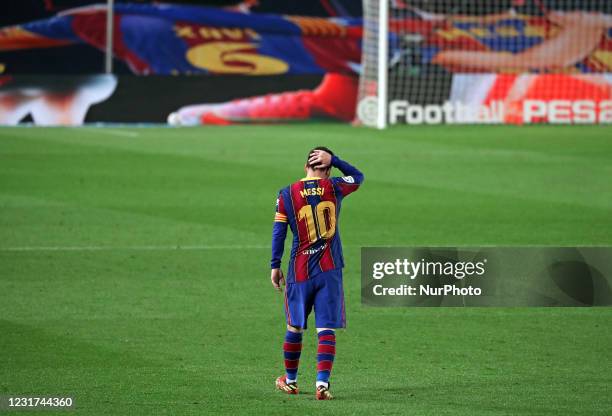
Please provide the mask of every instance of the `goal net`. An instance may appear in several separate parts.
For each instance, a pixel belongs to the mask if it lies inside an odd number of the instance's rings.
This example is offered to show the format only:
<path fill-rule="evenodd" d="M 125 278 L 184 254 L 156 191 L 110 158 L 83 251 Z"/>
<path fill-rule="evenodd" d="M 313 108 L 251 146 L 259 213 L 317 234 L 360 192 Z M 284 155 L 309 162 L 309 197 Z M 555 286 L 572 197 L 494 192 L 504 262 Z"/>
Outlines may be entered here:
<path fill-rule="evenodd" d="M 536 123 L 612 123 L 612 0 L 500 0 L 364 0 L 364 14 L 362 64 L 356 113 L 358 122 L 364 125 L 383 128 L 390 124 L 503 123 L 523 124 Z"/>

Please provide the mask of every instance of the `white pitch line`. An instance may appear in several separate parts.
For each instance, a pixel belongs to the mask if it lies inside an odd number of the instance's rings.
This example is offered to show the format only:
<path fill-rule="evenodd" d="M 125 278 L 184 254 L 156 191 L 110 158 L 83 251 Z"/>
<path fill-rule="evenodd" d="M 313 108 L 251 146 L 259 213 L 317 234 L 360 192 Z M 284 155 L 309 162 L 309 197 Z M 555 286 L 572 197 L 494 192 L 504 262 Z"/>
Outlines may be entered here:
<path fill-rule="evenodd" d="M 140 133 L 131 131 L 128 131 L 113 129 L 102 127 L 98 128 L 88 128 L 88 131 L 91 131 L 97 133 L 113 135 L 125 137 L 136 137 L 140 136 Z"/>
<path fill-rule="evenodd" d="M 237 250 L 260 249 L 269 249 L 271 246 L 257 245 L 215 246 L 211 245 L 187 245 L 185 246 L 33 246 L 11 247 L 0 247 L 0 252 L 19 252 L 42 251 L 110 251 L 114 250 L 121 251 L 125 250 L 140 251 L 173 251 L 188 250 L 193 251 L 204 250 L 226 250 L 233 249 Z"/>

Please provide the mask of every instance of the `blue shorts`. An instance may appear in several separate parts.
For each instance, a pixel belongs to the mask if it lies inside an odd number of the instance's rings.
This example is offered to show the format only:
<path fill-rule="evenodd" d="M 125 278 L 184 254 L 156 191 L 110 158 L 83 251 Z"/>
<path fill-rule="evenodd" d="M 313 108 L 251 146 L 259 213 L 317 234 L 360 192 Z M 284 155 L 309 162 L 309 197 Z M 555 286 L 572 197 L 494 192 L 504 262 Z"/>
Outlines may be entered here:
<path fill-rule="evenodd" d="M 345 328 L 346 324 L 342 274 L 342 268 L 321 273 L 311 279 L 298 283 L 288 283 L 285 292 L 285 312 L 287 324 L 296 327 L 307 328 L 308 317 L 314 306 L 316 328 Z"/>

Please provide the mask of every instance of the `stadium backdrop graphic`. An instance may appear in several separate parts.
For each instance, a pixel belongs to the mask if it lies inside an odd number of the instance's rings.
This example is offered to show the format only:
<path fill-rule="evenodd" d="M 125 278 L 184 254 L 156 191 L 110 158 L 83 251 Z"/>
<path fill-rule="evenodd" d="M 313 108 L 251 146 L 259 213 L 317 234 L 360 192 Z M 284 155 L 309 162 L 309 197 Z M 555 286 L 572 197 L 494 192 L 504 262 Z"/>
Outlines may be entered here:
<path fill-rule="evenodd" d="M 255 121 L 259 118 L 282 121 L 327 118 L 349 122 L 355 115 L 363 27 L 361 18 L 348 16 L 329 18 L 250 13 L 213 7 L 125 3 L 115 5 L 115 57 L 136 75 L 233 75 L 274 76 L 278 87 L 265 91 L 251 91 L 254 96 L 290 90 L 271 111 L 246 99 L 240 107 L 231 103 L 211 104 L 249 96 L 248 92 L 232 89 L 209 96 L 205 91 L 187 88 L 181 79 L 176 81 L 183 102 L 172 108 L 151 106 L 148 113 L 127 121 L 116 114 L 123 111 L 102 110 L 90 117 L 75 110 L 68 114 L 32 117 L 38 124 L 79 124 L 85 121 L 108 121 L 161 122 L 173 111 L 179 124 L 219 123 L 237 121 Z M 390 69 L 392 76 L 408 80 L 391 92 L 391 99 L 418 105 L 440 105 L 449 99 L 469 107 L 494 112 L 498 102 L 505 107 L 502 114 L 477 114 L 459 120 L 465 122 L 609 122 L 611 117 L 612 15 L 589 10 L 562 11 L 555 15 L 504 14 L 496 13 L 486 16 L 432 16 L 410 9 L 396 9 L 390 21 L 390 55 L 396 62 Z M 79 45 L 92 50 L 104 50 L 106 15 L 102 7 L 91 6 L 63 11 L 50 18 L 5 27 L 0 30 L 0 64 L 4 74 L 0 79 L 0 103 L 4 109 L 0 124 L 14 124 L 24 119 L 25 100 L 18 101 L 23 91 L 34 86 L 41 90 L 41 95 L 57 95 L 103 108 L 113 94 L 121 94 L 123 99 L 136 101 L 140 98 L 129 77 L 112 80 L 87 80 L 67 88 L 65 81 L 42 77 L 22 78 L 24 71 L 30 70 L 22 56 Z M 536 64 L 524 66 L 530 56 L 550 53 L 545 50 L 553 42 L 567 42 L 557 50 L 576 50 L 564 63 Z M 299 102 L 308 102 L 305 110 L 284 114 L 280 108 Z M 428 122 L 422 118 L 411 119 L 407 107 L 394 120 L 398 122 Z M 529 119 L 522 116 L 524 100 L 538 100 Z M 70 72 L 71 60 L 52 64 L 55 72 Z M 203 79 L 203 90 L 219 91 L 213 79 Z M 479 96 L 462 94 L 461 84 L 471 85 L 471 90 L 483 91 Z M 419 43 L 406 45 L 405 34 L 419 37 Z M 596 40 L 588 42 L 575 39 L 588 34 Z M 29 97 L 33 109 L 44 101 Z M 48 105 L 39 111 L 55 112 L 61 110 Z M 45 73 L 45 61 L 41 60 L 37 71 Z M 499 73 L 496 77 L 466 73 Z M 526 72 L 538 74 L 526 78 L 519 75 Z M 267 100 L 266 107 L 274 107 L 274 100 Z M 345 100 L 332 99 L 341 92 Z M 150 79 L 150 88 L 154 89 L 156 79 Z M 434 117 L 433 122 L 451 121 Z M 560 108 L 551 102 L 563 101 Z M 321 81 L 318 89 L 311 85 Z"/>

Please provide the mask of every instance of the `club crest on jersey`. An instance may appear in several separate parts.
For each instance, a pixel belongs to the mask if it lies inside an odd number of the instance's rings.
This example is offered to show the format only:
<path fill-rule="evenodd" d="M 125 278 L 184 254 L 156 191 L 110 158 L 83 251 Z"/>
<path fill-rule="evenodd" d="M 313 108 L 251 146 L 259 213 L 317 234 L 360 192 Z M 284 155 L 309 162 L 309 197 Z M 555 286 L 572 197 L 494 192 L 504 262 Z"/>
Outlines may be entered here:
<path fill-rule="evenodd" d="M 301 191 L 300 190 L 300 195 L 304 198 L 308 196 L 323 196 L 324 192 L 324 188 L 322 187 L 317 187 L 315 188 L 308 188 Z"/>
<path fill-rule="evenodd" d="M 355 182 L 354 178 L 351 176 L 344 176 L 346 177 L 342 177 L 342 180 L 347 183 L 351 183 L 351 184 Z"/>

